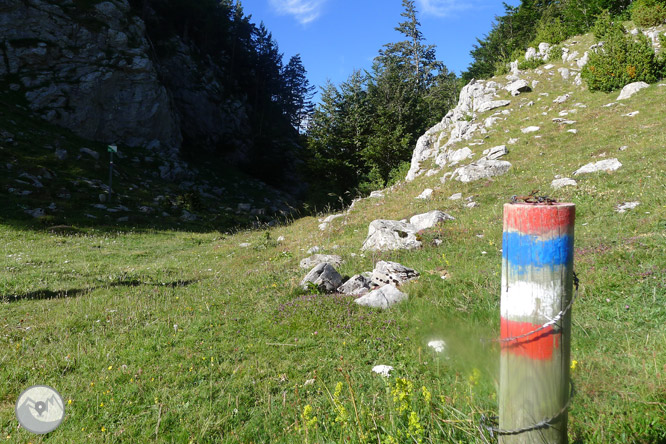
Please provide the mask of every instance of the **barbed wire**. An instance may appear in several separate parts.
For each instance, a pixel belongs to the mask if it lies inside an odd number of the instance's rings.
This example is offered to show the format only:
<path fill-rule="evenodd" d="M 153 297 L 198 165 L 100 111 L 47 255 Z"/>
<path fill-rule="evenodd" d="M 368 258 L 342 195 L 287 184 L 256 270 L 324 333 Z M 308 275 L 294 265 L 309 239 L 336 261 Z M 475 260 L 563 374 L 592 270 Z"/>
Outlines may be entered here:
<path fill-rule="evenodd" d="M 579 279 L 574 270 L 573 275 L 573 282 L 575 290 L 573 295 L 567 306 L 554 317 L 544 324 L 537 328 L 529 332 L 520 335 L 507 338 L 482 338 L 481 342 L 496 342 L 503 343 L 512 342 L 533 335 L 542 331 L 549 327 L 557 324 L 566 314 L 572 307 L 574 302 L 578 295 L 579 285 Z"/>
<path fill-rule="evenodd" d="M 497 416 L 493 416 L 489 417 L 482 414 L 480 419 L 478 428 L 484 441 L 488 442 L 485 437 L 484 429 L 489 432 L 491 439 L 495 434 L 500 435 L 516 435 L 532 431 L 550 427 L 554 422 L 568 410 L 575 393 L 573 381 L 570 378 L 570 393 L 567 401 L 563 407 L 554 415 L 530 426 L 512 430 L 501 429 L 493 425 L 486 425 L 490 423 L 497 424 Z M 495 339 L 482 339 L 482 341 L 489 342 L 498 342 L 502 343 L 514 341 L 533 335 L 559 322 L 571 308 L 578 295 L 580 281 L 574 270 L 573 275 L 573 282 L 575 290 L 573 295 L 567 306 L 552 319 L 538 328 L 530 332 L 515 337 Z"/>
<path fill-rule="evenodd" d="M 479 422 L 479 429 L 485 441 L 484 429 L 489 433 L 491 438 L 494 438 L 495 434 L 500 435 L 516 435 L 532 431 L 551 427 L 553 423 L 567 411 L 575 394 L 574 383 L 570 379 L 570 391 L 568 399 L 564 406 L 554 415 L 539 422 L 533 425 L 512 430 L 500 429 L 493 424 L 497 424 L 497 416 L 493 416 L 489 417 L 482 414 Z"/>

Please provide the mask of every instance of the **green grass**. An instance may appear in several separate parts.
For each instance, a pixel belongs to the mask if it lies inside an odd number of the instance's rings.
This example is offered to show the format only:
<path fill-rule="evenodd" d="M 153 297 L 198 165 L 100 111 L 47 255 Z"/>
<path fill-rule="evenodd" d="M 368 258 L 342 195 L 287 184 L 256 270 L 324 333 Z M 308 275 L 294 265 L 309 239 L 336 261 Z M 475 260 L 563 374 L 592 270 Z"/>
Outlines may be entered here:
<path fill-rule="evenodd" d="M 581 280 L 580 295 L 573 309 L 572 357 L 578 364 L 572 376 L 577 390 L 569 414 L 569 441 L 583 443 L 663 443 L 666 439 L 666 140 L 662 116 L 666 115 L 666 88 L 654 85 L 616 107 L 604 108 L 618 94 L 592 93 L 561 80 L 555 65 L 553 76 L 531 72 L 525 77 L 541 81 L 534 92 L 513 98 L 509 120 L 496 123 L 477 152 L 518 137 L 505 158 L 514 164 L 507 175 L 476 183 L 439 182 L 439 175 L 399 184 L 382 199 L 364 199 L 344 218 L 336 219 L 326 231 L 319 231 L 315 217 L 305 217 L 275 228 L 229 233 L 208 224 L 176 226 L 178 212 L 161 227 L 139 219 L 117 224 L 100 216 L 95 224 L 84 220 L 91 201 L 72 195 L 68 220 L 33 223 L 13 206 L 44 204 L 49 198 L 7 196 L 8 175 L 0 179 L 7 208 L 0 230 L 0 435 L 10 442 L 419 442 L 485 443 L 477 427 L 482 415 L 497 414 L 498 349 L 480 340 L 498 336 L 501 260 L 502 206 L 513 195 L 535 190 L 577 204 L 575 269 Z M 394 260 L 421 272 L 419 280 L 403 286 L 410 300 L 383 312 L 362 308 L 344 295 L 304 295 L 297 285 L 305 273 L 297 264 L 315 244 L 346 259 L 339 271 L 347 276 L 372 269 L 378 259 Z M 410 252 L 361 253 L 369 221 L 378 218 L 402 219 L 437 207 L 457 218 L 423 234 L 424 249 Z M 20 392 L 34 383 L 57 387 L 67 403 L 67 416 L 59 428 L 43 438 L 18 429 L 13 406 Z M 549 184 L 556 174 L 568 176 L 584 163 L 614 157 L 623 162 L 620 171 L 576 177 L 580 185 L 553 192 Z M 59 179 L 98 171 L 85 160 L 80 164 L 52 167 Z M 578 109 L 567 117 L 577 121 L 575 136 L 551 120 L 566 109 Z M 0 152 L 40 163 L 41 138 L 20 157 L 11 146 Z M 425 344 L 433 338 L 446 339 L 447 354 L 438 356 Z M 480 204 L 472 210 L 447 197 L 458 191 Z M 26 117 L 20 121 L 5 108 L 2 117 L 53 135 Z M 370 372 L 379 363 L 396 367 L 387 380 Z M 613 210 L 617 203 L 639 200 L 640 206 L 621 215 Z M 436 190 L 432 201 L 413 199 L 427 186 Z M 541 125 L 540 138 L 519 131 L 528 125 Z M 128 206 L 137 207 L 144 197 L 127 192 Z M 573 96 L 562 105 L 551 100 L 568 91 Z M 522 100 L 535 102 L 533 107 L 517 107 Z M 48 230 L 58 221 L 69 227 Z M 640 109 L 633 119 L 622 115 Z M 136 173 L 153 167 L 141 164 Z M 450 279 L 439 278 L 445 269 Z"/>

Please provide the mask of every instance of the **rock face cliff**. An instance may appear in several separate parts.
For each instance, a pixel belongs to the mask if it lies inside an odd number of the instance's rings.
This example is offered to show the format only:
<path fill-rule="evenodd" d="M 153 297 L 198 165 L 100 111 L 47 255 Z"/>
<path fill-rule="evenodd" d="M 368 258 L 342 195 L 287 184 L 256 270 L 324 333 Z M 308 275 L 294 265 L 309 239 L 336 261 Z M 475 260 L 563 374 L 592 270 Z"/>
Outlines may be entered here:
<path fill-rule="evenodd" d="M 179 118 L 167 89 L 159 80 L 158 72 L 150 56 L 150 47 L 142 20 L 133 15 L 126 0 L 114 0 L 99 2 L 75 2 L 71 0 L 4 0 L 0 5 L 0 79 L 7 81 L 11 90 L 23 92 L 30 109 L 49 122 L 68 128 L 83 137 L 110 143 L 117 142 L 131 146 L 146 145 L 156 140 L 164 151 L 175 153 L 182 141 Z"/>

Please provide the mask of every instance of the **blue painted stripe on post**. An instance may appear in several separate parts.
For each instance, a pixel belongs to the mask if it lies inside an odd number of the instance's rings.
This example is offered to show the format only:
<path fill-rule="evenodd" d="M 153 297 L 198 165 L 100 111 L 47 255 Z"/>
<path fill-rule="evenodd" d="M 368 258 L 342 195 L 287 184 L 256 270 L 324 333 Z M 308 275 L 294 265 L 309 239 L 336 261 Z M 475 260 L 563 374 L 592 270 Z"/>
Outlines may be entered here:
<path fill-rule="evenodd" d="M 525 267 L 529 266 L 536 267 L 553 267 L 559 265 L 568 265 L 572 263 L 574 249 L 573 236 L 564 235 L 545 240 L 540 239 L 537 235 L 528 235 L 517 232 L 503 232 L 503 259 L 508 260 L 510 266 Z"/>

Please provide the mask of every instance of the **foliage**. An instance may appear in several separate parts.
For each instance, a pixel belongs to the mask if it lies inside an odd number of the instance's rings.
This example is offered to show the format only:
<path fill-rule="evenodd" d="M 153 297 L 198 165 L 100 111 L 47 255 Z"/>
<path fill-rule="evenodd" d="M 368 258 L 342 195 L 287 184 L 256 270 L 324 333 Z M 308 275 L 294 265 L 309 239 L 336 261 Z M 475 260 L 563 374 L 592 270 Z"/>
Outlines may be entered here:
<path fill-rule="evenodd" d="M 347 201 L 358 192 L 365 193 L 383 187 L 404 171 L 404 163 L 409 161 L 418 137 L 430 126 L 436 123 L 455 104 L 459 86 L 455 75 L 435 58 L 435 46 L 426 44 L 421 32 L 414 1 L 403 0 L 403 21 L 395 28 L 405 40 L 384 45 L 375 59 L 371 71 L 366 73 L 355 72 L 339 86 L 328 84 L 322 89 L 321 103 L 314 110 L 308 131 L 309 164 L 314 184 L 311 190 L 319 202 L 330 202 L 338 196 L 344 196 Z"/>
<path fill-rule="evenodd" d="M 518 59 L 518 69 L 522 70 L 533 69 L 545 64 L 545 62 L 543 59 L 536 57 L 528 60 L 523 57 L 522 57 Z"/>
<path fill-rule="evenodd" d="M 662 0 L 637 0 L 632 3 L 630 10 L 631 18 L 637 26 L 646 27 L 658 26 L 666 21 L 666 2 Z"/>
<path fill-rule="evenodd" d="M 491 30 L 484 38 L 478 39 L 471 52 L 472 62 L 462 77 L 466 82 L 474 78 L 486 78 L 506 69 L 506 64 L 515 59 L 510 56 L 517 50 L 524 53 L 528 46 L 535 46 L 542 42 L 558 43 L 571 36 L 585 32 L 594 24 L 597 17 L 605 10 L 615 15 L 624 13 L 632 0 L 566 0 L 558 2 L 531 0 L 522 0 L 517 7 L 504 4 L 505 14 L 496 17 Z"/>
<path fill-rule="evenodd" d="M 590 90 L 611 91 L 622 87 L 629 83 L 640 81 L 651 83 L 655 82 L 661 75 L 663 67 L 660 61 L 656 56 L 650 43 L 644 35 L 640 34 L 636 40 L 625 34 L 622 26 L 618 23 L 613 23 L 605 33 L 603 46 L 590 53 L 589 60 L 581 74 L 586 81 Z M 602 17 L 599 22 L 606 22 L 606 18 Z"/>

